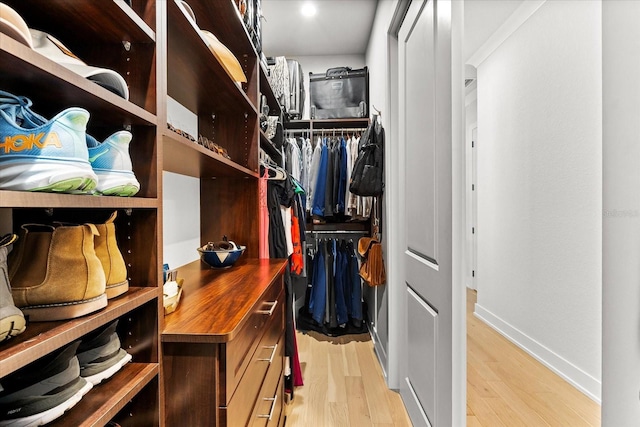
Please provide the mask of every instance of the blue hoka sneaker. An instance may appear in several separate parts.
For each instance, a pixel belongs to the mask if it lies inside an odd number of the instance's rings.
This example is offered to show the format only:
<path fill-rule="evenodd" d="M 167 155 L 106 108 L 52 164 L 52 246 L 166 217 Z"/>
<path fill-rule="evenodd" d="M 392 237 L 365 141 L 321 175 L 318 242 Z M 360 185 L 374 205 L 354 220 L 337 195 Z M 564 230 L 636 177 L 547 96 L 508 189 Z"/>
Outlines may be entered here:
<path fill-rule="evenodd" d="M 18 97 L 6 92 L 0 91 L 0 189 L 9 190 L 63 192 L 89 192 L 97 186 L 97 178 L 88 160 L 88 151 L 86 145 L 86 127 L 90 114 L 82 108 L 69 108 L 48 120 L 30 110 L 32 103 L 27 97 Z"/>
<path fill-rule="evenodd" d="M 140 185 L 132 170 L 132 164 L 129 152 L 129 144 L 132 138 L 132 134 L 127 131 L 119 131 L 108 137 L 105 141 L 101 143 L 91 136 L 87 134 L 86 143 L 89 153 L 89 160 L 94 171 L 98 177 L 98 184 L 96 190 L 100 194 L 112 196 L 132 196 L 139 191 Z"/>

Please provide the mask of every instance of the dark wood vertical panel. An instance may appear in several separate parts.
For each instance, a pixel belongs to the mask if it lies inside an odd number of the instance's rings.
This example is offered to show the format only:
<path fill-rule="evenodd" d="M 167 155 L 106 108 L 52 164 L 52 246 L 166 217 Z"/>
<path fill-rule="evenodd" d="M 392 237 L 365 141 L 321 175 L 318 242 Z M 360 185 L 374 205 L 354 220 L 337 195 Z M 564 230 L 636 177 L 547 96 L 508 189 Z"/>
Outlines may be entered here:
<path fill-rule="evenodd" d="M 248 178 L 219 178 L 215 179 L 201 179 L 201 243 L 220 240 L 224 235 L 238 244 L 246 245 L 247 249 L 242 258 L 257 258 L 259 241 L 258 230 L 258 188 L 256 179 Z"/>
<path fill-rule="evenodd" d="M 125 427 L 160 426 L 159 413 L 159 383 L 157 379 L 154 379 L 137 394 L 119 413 L 114 419 L 120 426 Z"/>
<path fill-rule="evenodd" d="M 218 344 L 211 344 L 163 343 L 163 371 L 166 413 L 166 423 L 167 427 L 198 426 L 217 426 L 217 411 L 218 405 L 216 393 L 218 381 L 219 381 L 217 374 Z"/>

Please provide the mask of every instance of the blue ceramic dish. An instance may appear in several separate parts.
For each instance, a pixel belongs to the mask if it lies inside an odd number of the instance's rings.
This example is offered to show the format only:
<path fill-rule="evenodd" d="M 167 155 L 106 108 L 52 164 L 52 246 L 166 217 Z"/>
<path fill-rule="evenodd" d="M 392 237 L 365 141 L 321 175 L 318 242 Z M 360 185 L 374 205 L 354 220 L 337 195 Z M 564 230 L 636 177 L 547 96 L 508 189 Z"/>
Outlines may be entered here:
<path fill-rule="evenodd" d="M 232 242 L 228 242 L 232 248 L 228 249 L 208 250 L 209 244 L 197 249 L 201 256 L 201 260 L 211 267 L 214 268 L 228 268 L 234 265 L 234 263 L 238 260 L 245 250 L 247 246 L 239 246 Z"/>

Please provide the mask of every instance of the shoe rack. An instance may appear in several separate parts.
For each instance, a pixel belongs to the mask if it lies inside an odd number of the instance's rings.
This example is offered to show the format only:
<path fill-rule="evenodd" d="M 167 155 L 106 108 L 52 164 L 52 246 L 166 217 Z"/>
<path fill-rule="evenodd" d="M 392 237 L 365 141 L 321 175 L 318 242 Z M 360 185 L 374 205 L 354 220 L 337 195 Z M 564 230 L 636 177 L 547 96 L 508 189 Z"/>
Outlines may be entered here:
<path fill-rule="evenodd" d="M 128 83 L 130 100 L 124 99 L 45 58 L 11 38 L 0 35 L 0 89 L 32 99 L 33 110 L 48 118 L 69 107 L 78 105 L 91 113 L 87 132 L 99 139 L 126 128 L 134 135 L 130 147 L 134 173 L 142 187 L 134 197 L 116 197 L 7 191 L 0 190 L 0 228 L 18 231 L 22 223 L 102 223 L 117 209 L 116 229 L 118 244 L 127 265 L 130 287 L 127 293 L 109 301 L 107 307 L 93 314 L 66 321 L 29 323 L 25 332 L 0 345 L 0 379 L 117 318 L 121 345 L 134 359 L 106 382 L 95 387 L 51 426 L 101 426 L 113 421 L 123 426 L 166 426 L 165 407 L 171 396 L 164 392 L 163 331 L 171 327 L 167 340 L 177 344 L 191 332 L 178 320 L 181 312 L 195 313 L 214 303 L 218 308 L 213 326 L 221 324 L 230 331 L 226 339 L 212 330 L 206 331 L 219 346 L 239 329 L 258 330 L 237 345 L 243 347 L 242 366 L 245 370 L 250 361 L 243 354 L 252 354 L 269 335 L 282 340 L 283 317 L 249 325 L 250 314 L 264 307 L 266 293 L 280 294 L 284 261 L 258 261 L 258 147 L 277 157 L 276 151 L 259 127 L 260 94 L 266 94 L 272 115 L 282 114 L 233 0 L 188 0 L 200 28 L 213 32 L 235 55 L 243 67 L 248 83 L 235 84 L 209 50 L 197 28 L 174 0 L 75 0 L 71 3 L 67 0 L 1 0 L 17 11 L 31 27 L 53 34 L 86 63 L 118 71 Z M 180 277 L 185 277 L 184 295 L 176 312 L 164 318 L 162 299 L 162 170 L 200 178 L 201 239 L 204 243 L 226 235 L 248 248 L 230 275 L 205 269 L 199 261 L 178 268 Z M 167 96 L 174 99 L 197 115 L 199 133 L 226 149 L 229 159 L 175 132 L 167 126 Z M 276 362 L 261 379 L 240 378 L 242 370 L 235 371 L 243 390 L 281 386 L 282 355 L 278 353 Z M 225 294 L 212 297 L 208 289 L 221 289 L 222 283 L 244 296 L 241 310 Z M 202 396 L 194 395 L 193 407 L 216 406 L 223 400 L 202 402 Z M 283 413 L 282 398 L 276 404 L 265 403 L 267 412 Z M 257 397 L 246 401 L 260 410 Z M 284 415 L 267 424 L 284 424 Z M 244 285 L 249 292 L 238 291 Z M 212 369 L 207 362 L 202 369 Z"/>
<path fill-rule="evenodd" d="M 157 126 L 158 94 L 156 2 L 151 0 L 134 0 L 131 7 L 124 1 L 74 0 L 73 4 L 63 0 L 37 1 L 1 0 L 18 12 L 31 28 L 40 29 L 53 35 L 85 62 L 118 71 L 128 83 L 131 99 L 126 100 L 38 54 L 7 36 L 0 35 L 0 86 L 2 90 L 32 99 L 34 111 L 48 118 L 73 105 L 90 111 L 88 132 L 99 140 L 118 130 L 129 129 L 133 135 L 130 150 L 134 172 L 141 185 L 140 192 L 133 197 L 116 197 L 8 191 L 0 191 L 0 224 L 5 233 L 12 228 L 16 233 L 23 223 L 52 223 L 56 221 L 80 223 L 102 223 L 117 209 L 116 231 L 119 247 L 127 265 L 130 287 L 127 293 L 109 301 L 106 308 L 89 315 L 66 321 L 28 323 L 26 331 L 0 345 L 0 379 L 44 356 L 75 341 L 115 319 L 119 319 L 118 333 L 123 347 L 134 359 L 106 382 L 93 388 L 70 411 L 50 424 L 56 426 L 102 426 L 113 420 L 123 426 L 153 426 L 161 424 L 159 335 L 161 328 L 162 297 L 159 288 L 161 277 L 161 173 Z"/>

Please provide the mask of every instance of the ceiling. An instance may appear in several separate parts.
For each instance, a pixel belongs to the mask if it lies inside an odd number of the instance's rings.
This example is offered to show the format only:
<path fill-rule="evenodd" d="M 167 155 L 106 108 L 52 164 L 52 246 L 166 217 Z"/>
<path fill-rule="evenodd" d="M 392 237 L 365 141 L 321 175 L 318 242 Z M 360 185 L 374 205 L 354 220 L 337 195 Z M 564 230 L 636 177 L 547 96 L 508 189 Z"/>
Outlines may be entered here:
<path fill-rule="evenodd" d="M 525 0 L 465 0 L 464 7 L 465 30 L 464 39 L 464 56 L 465 62 L 474 54 L 505 21 Z"/>
<path fill-rule="evenodd" d="M 311 18 L 303 17 L 300 11 L 305 1 L 291 0 L 262 0 L 261 5 L 264 18 L 262 25 L 263 37 L 263 49 L 266 56 L 303 56 L 326 55 L 365 55 L 377 4 L 377 0 L 318 0 L 308 1 L 316 6 L 317 12 L 315 16 Z"/>
<path fill-rule="evenodd" d="M 375 16 L 375 11 L 378 1 L 392 1 L 390 0 L 314 0 L 310 1 L 290 0 L 262 0 L 263 28 L 263 50 L 267 56 L 364 55 Z M 525 0 L 465 0 L 465 61 L 469 59 L 520 5 Z M 317 9 L 317 14 L 311 18 L 303 17 L 300 11 L 305 2 L 313 3 Z"/>

